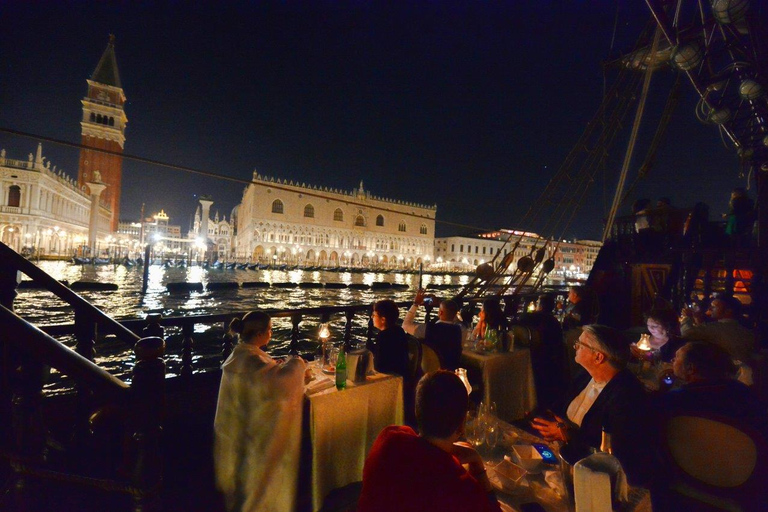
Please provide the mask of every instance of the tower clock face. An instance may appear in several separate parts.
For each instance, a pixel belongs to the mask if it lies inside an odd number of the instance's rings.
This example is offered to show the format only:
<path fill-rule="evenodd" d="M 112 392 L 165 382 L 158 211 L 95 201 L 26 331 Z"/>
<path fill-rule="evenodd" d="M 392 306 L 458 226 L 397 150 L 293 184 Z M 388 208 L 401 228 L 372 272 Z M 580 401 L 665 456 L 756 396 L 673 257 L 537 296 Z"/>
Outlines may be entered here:
<path fill-rule="evenodd" d="M 98 99 L 105 101 L 108 101 L 109 99 L 108 93 L 105 91 L 100 91 L 98 94 Z"/>

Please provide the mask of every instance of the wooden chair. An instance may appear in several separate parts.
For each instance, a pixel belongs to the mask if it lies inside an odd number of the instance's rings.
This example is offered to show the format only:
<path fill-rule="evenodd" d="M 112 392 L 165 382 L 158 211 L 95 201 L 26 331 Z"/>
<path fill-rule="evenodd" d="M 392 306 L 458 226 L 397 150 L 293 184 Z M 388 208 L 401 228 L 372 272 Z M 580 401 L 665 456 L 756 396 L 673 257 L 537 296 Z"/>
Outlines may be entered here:
<path fill-rule="evenodd" d="M 668 420 L 664 433 L 664 448 L 673 471 L 673 479 L 670 486 L 672 491 L 711 509 L 739 512 L 763 511 L 768 510 L 768 489 L 766 485 L 768 474 L 768 446 L 762 434 L 729 418 L 699 415 L 677 415 Z"/>
<path fill-rule="evenodd" d="M 414 382 L 418 380 L 421 367 L 422 355 L 422 344 L 418 339 L 409 335 L 407 336 L 408 344 L 408 377 L 414 381 Z"/>
<path fill-rule="evenodd" d="M 432 348 L 426 345 L 422 345 L 421 369 L 424 374 L 434 371 L 439 370 L 441 367 L 440 361 L 438 356 Z"/>
<path fill-rule="evenodd" d="M 509 331 L 514 337 L 514 342 L 515 346 L 531 347 L 532 336 L 531 335 L 531 329 L 525 326 L 521 325 L 511 325 Z"/>

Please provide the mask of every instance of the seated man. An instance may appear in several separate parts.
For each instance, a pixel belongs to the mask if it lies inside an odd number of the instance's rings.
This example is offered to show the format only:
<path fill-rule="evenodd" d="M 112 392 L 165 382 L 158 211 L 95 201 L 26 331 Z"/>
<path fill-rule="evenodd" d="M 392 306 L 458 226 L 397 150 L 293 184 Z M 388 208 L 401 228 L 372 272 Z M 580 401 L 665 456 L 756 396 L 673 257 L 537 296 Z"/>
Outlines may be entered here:
<path fill-rule="evenodd" d="M 418 384 L 416 400 L 416 414 L 419 427 L 418 435 L 409 427 L 394 426 L 386 427 L 380 434 L 372 447 L 364 466 L 362 491 L 358 505 L 357 512 L 420 512 L 430 510 L 445 512 L 499 511 L 500 507 L 493 493 L 481 457 L 469 444 L 457 442 L 463 433 L 468 403 L 466 388 L 454 373 L 442 369 L 424 376 Z M 468 464 L 469 472 L 463 468 L 462 464 Z"/>
<path fill-rule="evenodd" d="M 546 440 L 566 442 L 560 452 L 569 462 L 574 463 L 590 454 L 591 448 L 599 449 L 603 430 L 611 434 L 613 451 L 625 470 L 630 484 L 641 485 L 647 482 L 651 475 L 652 467 L 651 453 L 649 449 L 651 443 L 650 434 L 652 423 L 643 386 L 626 367 L 630 354 L 629 344 L 618 331 L 609 327 L 594 324 L 585 326 L 576 344 L 575 361 L 587 371 L 582 379 L 578 380 L 557 414 L 550 418 L 537 417 L 533 421 L 533 426 Z"/>
<path fill-rule="evenodd" d="M 668 392 L 660 398 L 660 408 L 664 416 L 670 416 L 681 412 L 710 414 L 740 421 L 764 434 L 768 434 L 768 412 L 762 407 L 750 388 L 734 379 L 737 369 L 726 351 L 717 345 L 707 342 L 690 342 L 677 350 L 673 365 L 674 375 L 684 383 L 682 388 Z"/>
<path fill-rule="evenodd" d="M 684 339 L 711 342 L 725 349 L 732 358 L 748 364 L 755 344 L 754 333 L 737 322 L 741 311 L 741 304 L 739 300 L 733 297 L 724 296 L 712 300 L 707 314 L 712 318 L 713 322 L 696 325 L 696 321 L 691 310 L 687 308 L 683 310 L 683 318 L 681 324 L 681 332 Z"/>
<path fill-rule="evenodd" d="M 413 304 L 406 314 L 403 323 L 403 329 L 410 334 L 419 339 L 423 340 L 423 343 L 433 349 L 439 358 L 442 369 L 454 370 L 460 366 L 460 360 L 462 349 L 462 341 L 466 335 L 465 329 L 457 319 L 458 305 L 452 300 L 441 301 L 438 311 L 438 321 L 426 324 L 414 321 L 418 307 L 424 303 L 425 291 L 420 289 L 417 293 Z"/>

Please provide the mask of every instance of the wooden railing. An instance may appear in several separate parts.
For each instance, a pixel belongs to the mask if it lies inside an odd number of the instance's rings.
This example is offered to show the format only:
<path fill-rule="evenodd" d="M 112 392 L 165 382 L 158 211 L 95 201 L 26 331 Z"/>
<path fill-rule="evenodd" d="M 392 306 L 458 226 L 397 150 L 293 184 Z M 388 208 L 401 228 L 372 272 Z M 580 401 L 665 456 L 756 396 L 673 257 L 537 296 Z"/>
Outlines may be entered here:
<path fill-rule="evenodd" d="M 157 498 L 162 479 L 159 446 L 165 396 L 164 392 L 165 366 L 163 359 L 165 343 L 160 337 L 139 337 L 3 244 L 0 244 L 0 417 L 11 420 L 0 421 L 0 454 L 8 464 L 13 481 L 8 488 L 16 491 L 0 496 L 0 510 L 14 507 L 19 510 L 30 509 L 28 501 L 35 498 L 26 492 L 31 480 L 49 480 L 89 486 L 130 495 L 134 501 L 133 508 L 140 511 Z M 75 311 L 75 323 L 70 327 L 77 340 L 75 352 L 14 313 L 13 304 L 21 272 L 27 275 L 73 307 Z M 51 466 L 48 456 L 49 436 L 43 412 L 43 386 L 51 367 L 73 379 L 75 398 L 70 404 L 74 424 L 67 428 L 66 441 L 57 443 L 68 455 L 63 459 L 71 464 Z M 98 427 L 94 424 L 103 414 L 114 414 L 122 420 L 119 444 L 121 457 L 100 473 L 84 473 L 76 463 L 89 456 L 83 446 Z M 93 363 L 94 347 L 99 331 L 113 334 L 133 349 L 136 357 L 130 386 Z"/>

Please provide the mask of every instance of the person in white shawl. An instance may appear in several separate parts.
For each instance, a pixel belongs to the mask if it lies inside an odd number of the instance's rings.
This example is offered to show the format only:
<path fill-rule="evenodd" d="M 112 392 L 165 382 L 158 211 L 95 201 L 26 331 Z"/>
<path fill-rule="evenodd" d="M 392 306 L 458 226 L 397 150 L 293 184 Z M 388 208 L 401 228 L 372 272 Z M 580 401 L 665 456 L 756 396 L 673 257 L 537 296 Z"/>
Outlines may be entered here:
<path fill-rule="evenodd" d="M 241 319 L 235 318 L 230 325 L 230 330 L 240 335 L 239 342 L 222 366 L 222 376 L 214 425 L 215 435 L 214 456 L 217 487 L 224 494 L 227 511 L 247 512 L 260 511 L 268 512 L 293 511 L 295 502 L 299 463 L 303 386 L 303 380 L 306 364 L 301 358 L 293 358 L 281 365 L 263 351 L 271 338 L 271 319 L 266 313 L 253 311 L 247 314 Z"/>

